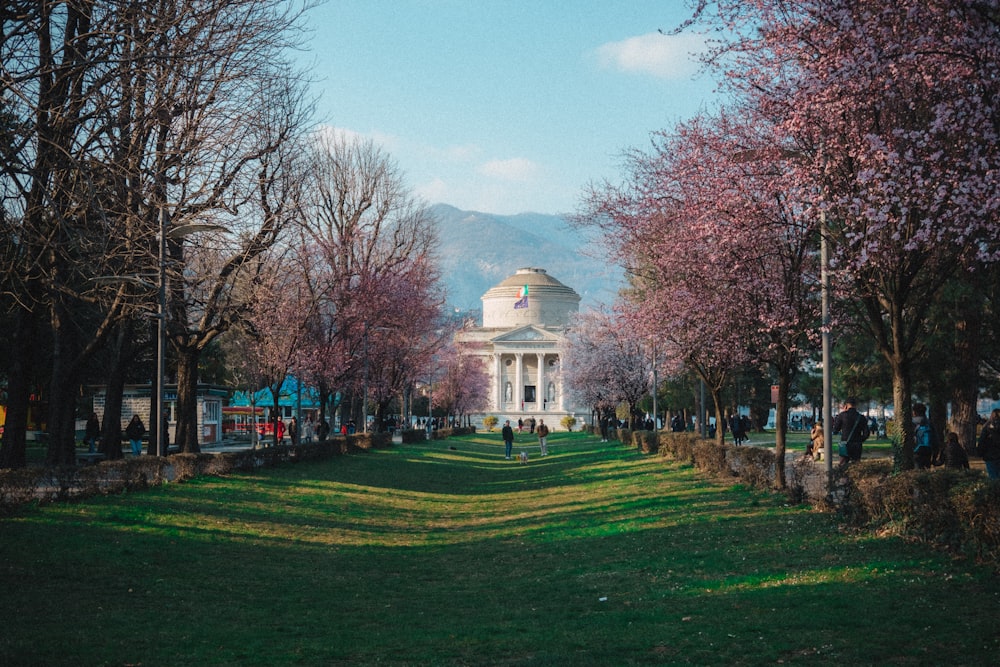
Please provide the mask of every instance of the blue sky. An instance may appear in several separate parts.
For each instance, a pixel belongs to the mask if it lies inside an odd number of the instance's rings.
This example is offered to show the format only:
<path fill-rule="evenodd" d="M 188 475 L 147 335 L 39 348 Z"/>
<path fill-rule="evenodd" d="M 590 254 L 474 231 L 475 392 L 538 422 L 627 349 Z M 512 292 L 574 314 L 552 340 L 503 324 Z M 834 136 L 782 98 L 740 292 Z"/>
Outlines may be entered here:
<path fill-rule="evenodd" d="M 331 0 L 310 12 L 309 62 L 321 121 L 334 129 L 375 139 L 399 165 L 411 190 L 428 203 L 447 203 L 459 208 L 498 214 L 528 212 L 559 214 L 575 211 L 587 182 L 620 179 L 623 151 L 648 145 L 650 134 L 715 104 L 714 82 L 701 74 L 689 54 L 703 47 L 700 35 L 662 36 L 690 15 L 683 0 L 606 2 L 585 0 L 568 3 L 540 0 Z"/>

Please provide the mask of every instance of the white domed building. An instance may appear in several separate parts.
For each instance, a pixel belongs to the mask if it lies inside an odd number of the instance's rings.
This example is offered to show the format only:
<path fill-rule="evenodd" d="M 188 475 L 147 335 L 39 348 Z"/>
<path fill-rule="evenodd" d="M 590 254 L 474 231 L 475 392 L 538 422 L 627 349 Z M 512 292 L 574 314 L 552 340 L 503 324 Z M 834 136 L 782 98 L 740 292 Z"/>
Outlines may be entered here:
<path fill-rule="evenodd" d="M 522 268 L 487 291 L 482 298 L 483 316 L 482 326 L 464 330 L 456 336 L 456 341 L 471 354 L 484 358 L 491 377 L 490 406 L 485 414 L 477 416 L 480 423 L 487 414 L 516 423 L 517 419 L 542 418 L 551 429 L 559 428 L 563 416 L 572 415 L 580 425 L 590 411 L 572 404 L 571 395 L 564 389 L 561 366 L 565 354 L 566 332 L 572 318 L 579 310 L 580 296 L 573 290 L 539 268 Z"/>

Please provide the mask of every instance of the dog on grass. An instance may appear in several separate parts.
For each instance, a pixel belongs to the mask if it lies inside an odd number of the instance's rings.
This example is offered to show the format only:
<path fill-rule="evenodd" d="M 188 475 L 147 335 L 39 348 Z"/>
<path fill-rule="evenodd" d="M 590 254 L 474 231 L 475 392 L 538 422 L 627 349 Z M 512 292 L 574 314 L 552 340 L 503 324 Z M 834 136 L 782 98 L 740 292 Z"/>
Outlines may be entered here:
<path fill-rule="evenodd" d="M 519 463 L 523 464 L 527 464 L 528 460 L 528 456 L 527 452 L 523 451 L 521 451 L 519 455 Z"/>

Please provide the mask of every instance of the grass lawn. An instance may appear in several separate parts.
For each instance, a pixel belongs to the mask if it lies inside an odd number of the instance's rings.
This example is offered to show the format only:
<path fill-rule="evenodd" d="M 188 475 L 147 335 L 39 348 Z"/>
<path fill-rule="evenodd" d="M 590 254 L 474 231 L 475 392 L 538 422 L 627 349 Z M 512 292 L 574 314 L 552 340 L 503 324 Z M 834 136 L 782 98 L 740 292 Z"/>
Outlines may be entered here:
<path fill-rule="evenodd" d="M 25 510 L 0 522 L 0 665 L 710 665 L 997 665 L 1000 582 L 990 570 L 895 539 L 853 535 L 840 529 L 835 517 L 745 489 L 704 480 L 691 468 L 578 434 L 550 435 L 550 456 L 538 459 L 536 440 L 520 434 L 514 451 L 529 450 L 529 465 L 504 460 L 499 433 L 483 434 L 222 478 L 204 478 L 138 493 Z"/>

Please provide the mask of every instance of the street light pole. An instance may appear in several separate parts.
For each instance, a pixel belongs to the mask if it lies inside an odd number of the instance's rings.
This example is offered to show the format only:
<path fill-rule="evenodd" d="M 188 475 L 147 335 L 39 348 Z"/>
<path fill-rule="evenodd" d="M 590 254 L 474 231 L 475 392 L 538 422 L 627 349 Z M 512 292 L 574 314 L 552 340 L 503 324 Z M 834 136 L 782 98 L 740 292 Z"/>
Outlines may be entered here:
<path fill-rule="evenodd" d="M 658 431 L 657 400 L 658 381 L 657 372 L 656 345 L 655 346 L 655 340 L 651 342 L 652 348 L 652 377 L 653 381 L 652 394 L 653 420 L 654 426 L 653 430 Z"/>
<path fill-rule="evenodd" d="M 157 455 L 162 457 L 168 455 L 164 445 L 164 402 L 166 327 L 166 243 L 167 215 L 165 207 L 161 206 L 159 211 L 158 286 L 157 341 L 156 380 L 156 398 L 155 425 L 156 451 Z"/>
<path fill-rule="evenodd" d="M 821 292 L 822 348 L 821 352 L 822 356 L 823 426 L 824 454 L 827 476 L 827 493 L 833 493 L 832 435 L 832 399 L 830 307 L 829 244 L 825 210 L 820 209 L 820 232 Z"/>
<path fill-rule="evenodd" d="M 369 372 L 368 334 L 368 328 L 367 321 L 364 322 L 363 343 L 364 362 L 363 375 L 363 396 L 362 405 L 363 433 L 368 433 L 368 424 L 367 420 L 368 412 Z"/>

